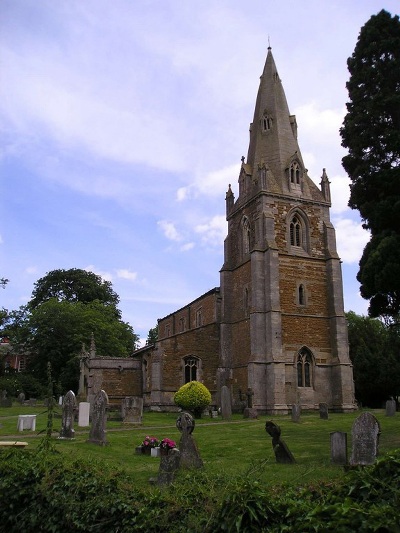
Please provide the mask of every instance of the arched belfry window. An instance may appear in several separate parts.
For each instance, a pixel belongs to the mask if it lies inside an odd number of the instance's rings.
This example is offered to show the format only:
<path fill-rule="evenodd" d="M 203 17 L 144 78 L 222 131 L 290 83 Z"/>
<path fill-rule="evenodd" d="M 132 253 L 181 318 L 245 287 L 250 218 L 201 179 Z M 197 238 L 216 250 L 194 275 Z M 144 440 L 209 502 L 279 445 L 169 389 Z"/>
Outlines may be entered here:
<path fill-rule="evenodd" d="M 289 169 L 290 183 L 294 185 L 300 185 L 301 173 L 301 168 L 298 162 L 294 160 L 291 164 Z"/>
<path fill-rule="evenodd" d="M 268 131 L 272 128 L 273 122 L 272 118 L 269 114 L 265 112 L 263 115 L 261 122 L 262 126 L 262 131 L 264 132 Z"/>
<path fill-rule="evenodd" d="M 199 359 L 193 356 L 189 356 L 184 359 L 184 384 L 188 383 L 192 381 L 197 381 L 199 378 Z"/>
<path fill-rule="evenodd" d="M 302 348 L 299 352 L 297 356 L 296 368 L 297 372 L 297 381 L 298 387 L 312 387 L 312 356 L 310 352 L 307 348 Z"/>
<path fill-rule="evenodd" d="M 290 243 L 292 246 L 296 246 L 298 247 L 302 246 L 302 224 L 299 216 L 295 214 L 292 218 L 290 224 Z"/>
<path fill-rule="evenodd" d="M 250 251 L 250 234 L 251 234 L 249 221 L 247 217 L 244 217 L 242 224 L 242 229 L 243 249 L 243 253 L 247 255 Z"/>

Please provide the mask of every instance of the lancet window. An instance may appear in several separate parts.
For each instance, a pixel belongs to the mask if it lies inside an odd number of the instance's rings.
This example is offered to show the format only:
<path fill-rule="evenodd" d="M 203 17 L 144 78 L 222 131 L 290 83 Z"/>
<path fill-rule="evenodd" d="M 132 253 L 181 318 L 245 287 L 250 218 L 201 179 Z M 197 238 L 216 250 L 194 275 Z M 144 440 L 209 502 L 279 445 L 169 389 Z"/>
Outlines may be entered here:
<path fill-rule="evenodd" d="M 312 379 L 312 358 L 311 354 L 308 349 L 304 348 L 298 353 L 296 366 L 297 370 L 297 381 L 298 387 L 311 387 Z"/>

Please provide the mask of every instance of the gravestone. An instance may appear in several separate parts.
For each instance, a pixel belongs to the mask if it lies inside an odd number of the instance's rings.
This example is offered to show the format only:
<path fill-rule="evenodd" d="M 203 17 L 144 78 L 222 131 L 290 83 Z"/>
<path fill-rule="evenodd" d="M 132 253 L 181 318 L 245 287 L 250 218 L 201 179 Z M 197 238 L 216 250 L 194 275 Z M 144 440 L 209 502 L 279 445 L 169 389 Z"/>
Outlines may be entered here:
<path fill-rule="evenodd" d="M 386 411 L 385 409 L 386 416 L 388 416 L 390 417 L 395 415 L 396 411 L 396 401 L 393 399 L 386 401 Z"/>
<path fill-rule="evenodd" d="M 59 437 L 61 439 L 73 439 L 75 435 L 75 432 L 73 427 L 74 423 L 74 419 L 76 407 L 76 400 L 74 392 L 70 390 L 63 398 L 62 409 L 62 425 Z"/>
<path fill-rule="evenodd" d="M 328 412 L 328 404 L 326 403 L 320 403 L 319 406 L 320 419 L 328 420 L 329 417 Z"/>
<path fill-rule="evenodd" d="M 254 419 L 258 418 L 258 414 L 257 410 L 253 408 L 253 399 L 254 393 L 252 389 L 253 388 L 248 388 L 246 393 L 247 401 L 247 406 L 244 410 L 243 414 L 244 418 L 249 418 Z"/>
<path fill-rule="evenodd" d="M 121 407 L 123 423 L 136 424 L 141 424 L 143 415 L 143 397 L 125 397 L 122 403 L 122 407 Z"/>
<path fill-rule="evenodd" d="M 347 465 L 347 433 L 337 431 L 330 434 L 331 456 L 331 463 L 339 465 Z"/>
<path fill-rule="evenodd" d="M 292 407 L 291 417 L 292 421 L 297 423 L 298 422 L 300 421 L 301 410 L 301 406 L 298 404 L 293 404 Z"/>
<path fill-rule="evenodd" d="M 380 430 L 379 423 L 375 416 L 368 412 L 363 412 L 354 422 L 352 428 L 352 452 L 350 460 L 350 465 L 370 465 L 374 463 L 378 452 L 378 445 Z"/>
<path fill-rule="evenodd" d="M 195 419 L 188 413 L 184 412 L 179 415 L 176 424 L 177 428 L 182 434 L 179 442 L 180 460 L 180 465 L 185 468 L 203 468 L 203 462 L 200 456 L 196 443 L 193 438 L 192 435 L 195 425 Z"/>
<path fill-rule="evenodd" d="M 0 407 L 6 408 L 11 407 L 12 407 L 12 399 L 7 397 L 7 390 L 3 390 L 0 402 Z"/>
<path fill-rule="evenodd" d="M 181 459 L 179 450 L 175 448 L 172 448 L 167 455 L 160 455 L 160 463 L 158 475 L 157 480 L 157 484 L 161 486 L 169 485 L 174 481 L 174 477 L 176 472 L 179 468 Z"/>
<path fill-rule="evenodd" d="M 103 445 L 107 445 L 106 434 L 107 409 L 108 405 L 108 396 L 104 390 L 100 390 L 96 395 L 93 402 L 92 409 L 92 420 L 88 442 L 89 442 L 103 446 Z"/>
<path fill-rule="evenodd" d="M 24 431 L 25 429 L 33 431 L 35 431 L 36 427 L 36 415 L 20 415 L 18 416 L 17 429 L 19 431 Z"/>
<path fill-rule="evenodd" d="M 78 419 L 78 426 L 83 427 L 88 427 L 90 424 L 90 403 L 88 402 L 80 402 L 79 404 Z"/>
<path fill-rule="evenodd" d="M 265 428 L 267 432 L 272 438 L 272 444 L 277 463 L 284 463 L 288 464 L 295 463 L 295 459 L 288 448 L 285 442 L 280 438 L 281 430 L 279 426 L 271 421 L 267 421 Z"/>
<path fill-rule="evenodd" d="M 232 413 L 231 396 L 229 388 L 225 385 L 223 385 L 221 389 L 221 413 L 222 417 L 224 420 L 228 420 L 232 417 Z"/>
<path fill-rule="evenodd" d="M 24 404 L 25 399 L 25 395 L 22 391 L 21 393 L 19 393 L 17 400 L 20 405 Z"/>

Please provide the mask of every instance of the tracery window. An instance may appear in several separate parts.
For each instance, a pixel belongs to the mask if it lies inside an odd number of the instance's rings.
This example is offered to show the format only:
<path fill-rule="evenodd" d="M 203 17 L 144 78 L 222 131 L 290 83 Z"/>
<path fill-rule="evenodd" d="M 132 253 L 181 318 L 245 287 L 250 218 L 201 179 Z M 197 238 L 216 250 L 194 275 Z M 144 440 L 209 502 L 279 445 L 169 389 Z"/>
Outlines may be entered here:
<path fill-rule="evenodd" d="M 199 361 L 198 358 L 191 356 L 184 358 L 184 384 L 188 383 L 192 381 L 196 381 L 198 376 Z"/>
<path fill-rule="evenodd" d="M 298 387 L 311 387 L 312 375 L 312 357 L 310 352 L 305 347 L 298 353 L 297 360 L 297 381 Z"/>
<path fill-rule="evenodd" d="M 267 115 L 269 114 L 264 114 L 262 118 L 262 128 L 264 132 L 270 130 L 272 127 L 273 122 L 271 116 Z"/>
<path fill-rule="evenodd" d="M 300 180 L 301 172 L 299 163 L 295 160 L 290 166 L 289 172 L 290 176 L 290 182 L 293 184 L 298 185 L 300 184 Z"/>
<path fill-rule="evenodd" d="M 294 215 L 290 223 L 290 244 L 293 246 L 298 246 L 298 247 L 302 246 L 302 226 L 301 221 L 298 215 Z"/>

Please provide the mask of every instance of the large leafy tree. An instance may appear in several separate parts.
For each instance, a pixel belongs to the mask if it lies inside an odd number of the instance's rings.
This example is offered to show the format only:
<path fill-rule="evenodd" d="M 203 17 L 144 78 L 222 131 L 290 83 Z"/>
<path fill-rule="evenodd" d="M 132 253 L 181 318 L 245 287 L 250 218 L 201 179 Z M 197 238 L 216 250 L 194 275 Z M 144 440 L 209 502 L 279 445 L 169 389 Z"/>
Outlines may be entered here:
<path fill-rule="evenodd" d="M 105 280 L 92 272 L 79 269 L 74 268 L 66 270 L 59 269 L 49 272 L 35 283 L 31 299 L 28 303 L 28 307 L 31 311 L 44 302 L 52 298 L 62 301 L 88 303 L 97 300 L 104 304 L 116 307 L 119 302 L 119 298 L 112 288 L 111 282 Z"/>
<path fill-rule="evenodd" d="M 386 327 L 379 319 L 361 316 L 351 311 L 346 314 L 348 327 L 350 356 L 353 366 L 356 399 L 364 405 L 371 407 L 381 407 L 382 403 L 391 397 L 398 397 L 400 393 L 400 360 L 398 356 L 400 345 L 400 339 L 399 332 L 394 328 Z"/>
<path fill-rule="evenodd" d="M 349 207 L 359 210 L 365 228 L 370 230 L 372 239 L 363 252 L 358 278 L 361 284 L 361 294 L 370 301 L 369 312 L 371 316 L 385 315 L 396 319 L 400 310 L 400 277 L 398 273 L 398 250 L 400 246 L 400 142 L 400 19 L 383 10 L 371 18 L 362 28 L 353 54 L 347 61 L 350 77 L 347 86 L 349 96 L 348 111 L 341 129 L 342 144 L 349 152 L 341 161 L 351 180 Z M 383 261 L 386 265 L 384 277 L 381 268 Z"/>
<path fill-rule="evenodd" d="M 45 384 L 47 379 L 47 362 L 51 363 L 54 381 L 61 384 L 61 393 L 70 388 L 76 391 L 79 374 L 79 359 L 83 344 L 89 346 L 93 333 L 98 355 L 118 357 L 128 357 L 137 346 L 138 338 L 131 326 L 121 320 L 120 313 L 116 306 L 119 300 L 118 296 L 113 290 L 110 282 L 103 281 L 101 277 L 89 272 L 77 269 L 53 271 L 37 281 L 30 302 L 19 310 L 8 313 L 7 320 L 2 329 L 4 334 L 8 336 L 13 347 L 29 354 L 29 371 Z"/>

